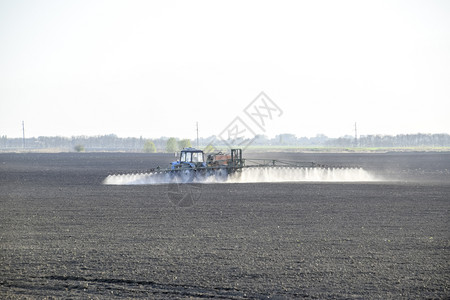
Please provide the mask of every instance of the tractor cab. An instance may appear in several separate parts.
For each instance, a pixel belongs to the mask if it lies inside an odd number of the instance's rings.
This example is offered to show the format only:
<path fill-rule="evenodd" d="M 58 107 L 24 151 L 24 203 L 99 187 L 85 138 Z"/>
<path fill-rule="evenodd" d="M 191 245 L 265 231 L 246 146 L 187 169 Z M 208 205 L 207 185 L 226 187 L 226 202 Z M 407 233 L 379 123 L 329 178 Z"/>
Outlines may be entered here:
<path fill-rule="evenodd" d="M 193 148 L 185 148 L 181 151 L 180 158 L 180 162 L 196 163 L 200 163 L 204 162 L 204 154 L 202 150 L 200 150 Z"/>
<path fill-rule="evenodd" d="M 179 160 L 171 163 L 171 169 L 186 168 L 206 167 L 206 164 L 204 158 L 204 154 L 202 150 L 197 149 L 189 147 L 185 148 L 181 151 Z"/>

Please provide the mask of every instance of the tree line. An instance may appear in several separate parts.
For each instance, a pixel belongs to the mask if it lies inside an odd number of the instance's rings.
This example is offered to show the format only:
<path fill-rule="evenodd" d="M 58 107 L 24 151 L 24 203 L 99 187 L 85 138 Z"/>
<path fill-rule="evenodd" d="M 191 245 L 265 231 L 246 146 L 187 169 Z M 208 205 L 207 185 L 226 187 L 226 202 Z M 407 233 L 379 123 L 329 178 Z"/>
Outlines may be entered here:
<path fill-rule="evenodd" d="M 113 134 L 108 135 L 90 136 L 84 136 L 64 137 L 56 136 L 50 137 L 44 136 L 28 138 L 24 139 L 20 138 L 9 138 L 6 136 L 0 136 L 0 150 L 35 149 L 56 149 L 68 151 L 75 151 L 79 152 L 86 151 L 119 151 L 142 152 L 176 152 L 183 148 L 192 146 L 190 139 L 182 139 L 163 137 L 155 139 L 136 138 L 132 137 L 123 138 Z"/>
<path fill-rule="evenodd" d="M 185 147 L 191 147 L 193 144 L 190 139 L 180 139 L 172 137 L 162 137 L 154 139 L 137 138 L 131 137 L 123 138 L 113 134 L 108 135 L 90 136 L 58 137 L 59 136 L 50 137 L 45 136 L 22 139 L 23 138 L 9 138 L 6 136 L 0 136 L 0 150 L 6 150 L 29 149 L 58 149 L 68 151 L 119 151 L 142 152 L 176 152 Z M 201 149 L 212 143 L 215 147 L 225 147 L 232 143 L 237 146 L 241 144 L 248 144 L 258 146 L 276 146 L 325 147 L 418 147 L 422 146 L 439 147 L 450 147 L 450 134 L 401 134 L 393 136 L 387 135 L 369 135 L 361 136 L 355 139 L 355 137 L 347 136 L 336 138 L 330 138 L 320 133 L 314 137 L 297 137 L 293 134 L 281 134 L 272 138 L 262 135 L 258 135 L 250 140 L 246 140 L 222 141 L 215 136 L 211 136 L 206 138 L 199 138 L 198 143 Z"/>
<path fill-rule="evenodd" d="M 364 135 L 356 138 L 349 135 L 337 138 L 330 138 L 322 134 L 318 134 L 314 137 L 297 137 L 293 134 L 281 134 L 272 139 L 269 139 L 265 136 L 256 136 L 254 140 L 253 144 L 258 145 L 274 145 L 289 146 L 312 147 L 318 146 L 323 147 L 418 147 L 422 146 L 437 147 L 450 147 L 450 134 L 419 134 L 401 134 L 393 136 L 389 135 Z"/>

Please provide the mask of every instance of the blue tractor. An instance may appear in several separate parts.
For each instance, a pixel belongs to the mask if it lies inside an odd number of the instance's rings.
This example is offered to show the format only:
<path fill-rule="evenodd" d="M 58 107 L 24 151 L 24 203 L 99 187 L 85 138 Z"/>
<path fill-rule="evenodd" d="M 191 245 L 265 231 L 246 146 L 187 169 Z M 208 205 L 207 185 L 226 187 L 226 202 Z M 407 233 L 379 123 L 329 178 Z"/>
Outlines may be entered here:
<path fill-rule="evenodd" d="M 231 149 L 231 155 L 226 155 L 220 152 L 216 154 L 209 154 L 206 160 L 205 155 L 203 151 L 201 150 L 189 147 L 190 148 L 185 148 L 181 151 L 179 160 L 170 163 L 171 177 L 185 183 L 194 181 L 195 180 L 199 182 L 205 181 L 208 177 L 213 176 L 219 181 L 225 181 L 228 177 L 228 175 L 236 172 L 240 172 L 244 165 L 244 161 L 242 158 L 242 149 Z"/>

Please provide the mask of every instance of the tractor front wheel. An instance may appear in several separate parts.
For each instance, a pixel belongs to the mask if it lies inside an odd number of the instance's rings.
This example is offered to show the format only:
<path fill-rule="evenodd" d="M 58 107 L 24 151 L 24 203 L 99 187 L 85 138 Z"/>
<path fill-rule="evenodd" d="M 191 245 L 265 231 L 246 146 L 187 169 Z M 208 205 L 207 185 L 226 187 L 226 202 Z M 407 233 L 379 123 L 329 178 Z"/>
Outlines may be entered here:
<path fill-rule="evenodd" d="M 192 169 L 184 169 L 180 171 L 179 175 L 182 183 L 189 183 L 193 181 L 195 176 L 195 171 Z"/>

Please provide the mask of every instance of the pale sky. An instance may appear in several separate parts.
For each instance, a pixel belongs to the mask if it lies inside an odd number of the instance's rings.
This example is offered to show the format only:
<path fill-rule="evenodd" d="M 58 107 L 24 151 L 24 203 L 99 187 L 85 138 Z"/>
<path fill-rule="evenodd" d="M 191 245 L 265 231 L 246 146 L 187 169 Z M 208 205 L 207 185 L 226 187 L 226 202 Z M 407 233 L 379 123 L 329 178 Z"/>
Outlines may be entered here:
<path fill-rule="evenodd" d="M 319 133 L 332 137 L 354 134 L 354 122 L 358 124 L 358 134 L 450 133 L 450 1 L 109 1 L 36 1 L 0 0 L 0 136 L 17 137 L 22 136 L 22 120 L 28 137 L 118 134 L 122 137 L 130 136 L 152 138 L 163 136 L 195 138 L 195 122 L 199 122 L 200 136 L 218 135 L 238 116 L 252 128 L 243 111 L 263 90 L 283 113 L 267 120 L 264 133 L 270 137 L 280 133 L 291 133 L 299 136 L 313 136 Z"/>

